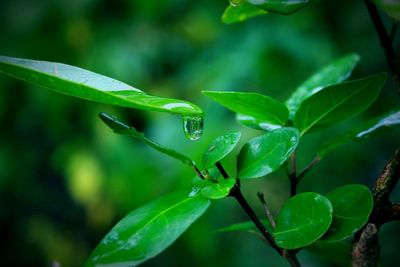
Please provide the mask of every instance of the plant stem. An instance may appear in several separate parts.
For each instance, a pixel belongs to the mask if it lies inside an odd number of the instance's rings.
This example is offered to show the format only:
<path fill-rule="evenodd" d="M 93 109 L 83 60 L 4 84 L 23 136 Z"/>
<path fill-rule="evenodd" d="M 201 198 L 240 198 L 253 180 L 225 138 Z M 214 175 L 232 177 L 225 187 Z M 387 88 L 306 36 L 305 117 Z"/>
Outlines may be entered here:
<path fill-rule="evenodd" d="M 230 190 L 229 196 L 234 197 L 250 219 L 251 219 L 254 224 L 258 229 L 262 235 L 272 248 L 278 252 L 283 258 L 287 260 L 289 264 L 293 267 L 301 267 L 295 254 L 291 251 L 286 250 L 279 247 L 276 243 L 272 235 L 257 216 L 244 197 L 241 191 L 240 187 L 237 182 L 234 187 Z M 225 179 L 229 177 L 227 173 L 220 162 L 216 162 L 216 166 L 222 175 Z"/>
<path fill-rule="evenodd" d="M 392 38 L 387 32 L 380 16 L 377 9 L 376 5 L 370 0 L 365 0 L 365 3 L 368 10 L 370 16 L 380 40 L 380 42 L 385 54 L 388 66 L 397 85 L 400 94 L 400 63 L 395 51 L 393 47 L 393 43 Z"/>
<path fill-rule="evenodd" d="M 268 242 L 271 246 L 274 249 L 284 258 L 287 260 L 292 267 L 299 267 L 301 266 L 296 256 L 291 252 L 281 248 L 277 245 L 272 235 L 266 228 L 259 219 L 243 196 L 239 187 L 236 184 L 232 189 L 230 195 L 235 198 L 248 216 L 259 230 L 263 236 Z"/>
<path fill-rule="evenodd" d="M 297 169 L 296 156 L 296 152 L 293 152 L 291 156 L 290 157 L 290 170 L 288 176 L 290 183 L 290 196 L 292 197 L 296 195 L 297 191 L 297 186 L 299 181 L 297 175 Z"/>
<path fill-rule="evenodd" d="M 300 181 L 314 166 L 322 159 L 318 156 L 316 156 L 300 173 L 297 177 L 298 181 Z"/>
<path fill-rule="evenodd" d="M 262 192 L 258 192 L 257 195 L 259 198 L 264 208 L 264 210 L 266 214 L 268 220 L 273 228 L 277 227 L 273 216 L 264 198 L 264 194 Z"/>

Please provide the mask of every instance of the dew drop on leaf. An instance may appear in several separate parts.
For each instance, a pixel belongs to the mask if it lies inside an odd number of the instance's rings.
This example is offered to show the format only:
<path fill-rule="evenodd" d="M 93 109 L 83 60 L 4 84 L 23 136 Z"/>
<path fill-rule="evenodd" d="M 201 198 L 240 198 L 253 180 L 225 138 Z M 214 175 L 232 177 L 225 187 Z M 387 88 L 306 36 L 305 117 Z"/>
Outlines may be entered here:
<path fill-rule="evenodd" d="M 183 116 L 183 123 L 184 133 L 187 138 L 193 141 L 198 140 L 201 136 L 203 132 L 203 117 L 201 116 Z"/>

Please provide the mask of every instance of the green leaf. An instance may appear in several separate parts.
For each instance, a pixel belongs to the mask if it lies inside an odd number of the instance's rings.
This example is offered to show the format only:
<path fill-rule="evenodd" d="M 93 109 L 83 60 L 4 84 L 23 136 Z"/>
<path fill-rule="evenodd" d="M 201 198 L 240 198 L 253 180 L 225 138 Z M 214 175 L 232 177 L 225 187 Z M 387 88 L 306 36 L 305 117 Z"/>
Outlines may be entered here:
<path fill-rule="evenodd" d="M 341 241 L 353 235 L 358 230 L 365 225 L 372 210 L 373 206 L 373 199 L 370 190 L 365 186 L 357 184 L 349 184 L 338 188 L 325 195 L 331 202 L 333 209 L 333 219 L 330 228 L 320 240 L 326 242 L 332 242 Z"/>
<path fill-rule="evenodd" d="M 267 11 L 280 14 L 287 15 L 294 13 L 298 11 L 302 8 L 306 6 L 309 1 L 310 0 L 247 0 L 248 3 Z"/>
<path fill-rule="evenodd" d="M 236 121 L 243 125 L 248 127 L 251 128 L 266 131 L 270 131 L 279 128 L 283 127 L 282 126 L 276 125 L 272 125 L 269 123 L 265 121 L 258 119 L 254 117 L 237 113 L 236 116 Z"/>
<path fill-rule="evenodd" d="M 312 128 L 315 130 L 333 125 L 357 115 L 369 107 L 376 99 L 385 81 L 386 77 L 386 73 L 380 73 L 365 78 L 327 87 L 308 98 L 302 103 L 294 118 L 294 126 L 299 129 L 300 133 L 303 134 Z"/>
<path fill-rule="evenodd" d="M 286 106 L 287 106 L 290 112 L 290 119 L 293 119 L 300 105 L 304 100 L 326 87 L 332 85 L 340 83 L 345 80 L 349 77 L 360 58 L 358 54 L 351 53 L 334 61 L 320 70 L 315 73 L 311 76 L 298 87 L 288 99 L 286 102 Z"/>
<path fill-rule="evenodd" d="M 329 200 L 325 197 L 313 192 L 307 192 L 296 195 L 285 204 L 276 218 L 276 227 L 273 235 L 278 246 L 287 249 L 297 249 L 308 245 L 319 239 L 328 229 L 332 221 L 332 206 Z"/>
<path fill-rule="evenodd" d="M 356 142 L 360 141 L 380 135 L 399 126 L 400 124 L 400 109 L 396 110 L 372 119 L 358 126 L 356 126 L 346 133 L 341 135 L 337 137 L 332 140 L 326 142 L 321 145 L 318 151 L 319 156 L 323 157 L 334 149 L 338 147 L 352 142 Z"/>
<path fill-rule="evenodd" d="M 237 166 L 238 178 L 243 179 L 248 179 L 262 177 L 278 169 L 288 158 L 295 149 L 299 141 L 299 134 L 298 130 L 294 128 L 284 127 L 268 132 L 263 135 L 256 137 L 252 139 L 244 145 L 239 154 Z"/>
<path fill-rule="evenodd" d="M 285 105 L 278 101 L 268 96 L 263 95 L 258 93 L 250 92 L 233 92 L 211 91 L 203 91 L 202 93 L 232 111 L 238 113 L 246 115 L 251 116 L 264 121 L 271 124 L 271 126 L 276 128 L 284 125 L 288 118 L 288 110 Z"/>
<path fill-rule="evenodd" d="M 106 104 L 146 110 L 152 110 L 166 112 L 188 116 L 201 116 L 203 110 L 191 103 L 179 100 L 153 96 L 146 94 L 142 91 L 119 81 L 82 69 L 64 64 L 43 61 L 39 61 L 0 56 L 0 72 L 10 75 L 22 80 L 65 94 L 72 96 Z"/>
<path fill-rule="evenodd" d="M 210 201 L 201 195 L 198 188 L 194 188 L 192 191 L 176 192 L 165 196 L 154 201 L 131 212 L 117 224 L 112 229 L 103 239 L 93 252 L 87 261 L 85 266 L 136 266 L 160 253 L 173 243 L 187 228 L 203 214 L 210 205 Z"/>
<path fill-rule="evenodd" d="M 242 3 L 236 5 L 230 4 L 225 10 L 222 16 L 222 21 L 226 24 L 231 24 L 244 21 L 254 17 L 257 16 L 267 14 L 269 13 L 260 8 L 243 1 Z"/>
<path fill-rule="evenodd" d="M 239 231 L 246 232 L 259 231 L 252 221 L 246 221 L 244 222 L 238 223 L 221 228 L 214 231 L 212 232 L 216 233 L 235 232 Z M 273 229 L 269 221 L 267 220 L 261 220 L 263 224 L 267 229 L 271 234 Z"/>
<path fill-rule="evenodd" d="M 395 0 L 374 0 L 375 3 L 391 17 L 396 20 L 399 21 L 400 21 L 400 2 Z"/>
<path fill-rule="evenodd" d="M 211 142 L 203 155 L 203 162 L 204 168 L 208 169 L 209 168 L 229 154 L 236 146 L 240 140 L 241 134 L 240 132 L 232 132 L 218 137 Z"/>
<path fill-rule="evenodd" d="M 236 181 L 234 178 L 229 178 L 220 181 L 216 183 L 209 182 L 209 184 L 201 189 L 201 194 L 205 197 L 211 199 L 220 199 L 225 197 L 229 195 L 230 192 L 234 185 L 235 185 Z"/>
<path fill-rule="evenodd" d="M 98 115 L 103 121 L 105 123 L 116 133 L 121 134 L 128 135 L 138 139 L 160 152 L 176 159 L 190 166 L 194 166 L 194 162 L 188 157 L 172 149 L 167 148 L 147 138 L 143 133 L 139 132 L 133 127 L 127 125 L 120 121 L 116 118 L 104 112 L 103 112 Z"/>

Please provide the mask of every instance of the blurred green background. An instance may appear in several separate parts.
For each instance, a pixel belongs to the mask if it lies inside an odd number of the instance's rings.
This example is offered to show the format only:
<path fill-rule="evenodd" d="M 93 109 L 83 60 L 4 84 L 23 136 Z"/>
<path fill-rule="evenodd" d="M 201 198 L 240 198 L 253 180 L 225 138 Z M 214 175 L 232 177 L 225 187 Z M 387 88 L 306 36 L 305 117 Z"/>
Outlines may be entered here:
<path fill-rule="evenodd" d="M 229 90 L 256 91 L 284 100 L 309 75 L 332 60 L 350 52 L 360 53 L 362 60 L 351 77 L 356 78 L 387 70 L 385 59 L 363 1 L 322 1 L 291 16 L 267 15 L 243 23 L 226 26 L 219 19 L 228 1 L 205 0 L 201 1 L 175 0 L 164 1 L 92 0 L 2 0 L 0 4 L 0 54 L 11 56 L 60 62 L 78 66 L 121 80 L 151 94 L 185 99 L 199 105 L 205 112 L 205 133 L 199 141 L 191 142 L 184 137 L 180 116 L 111 107 L 61 95 L 0 74 L 0 257 L 2 266 L 50 266 L 56 262 L 64 266 L 81 266 L 90 252 L 113 225 L 131 210 L 176 189 L 190 186 L 192 170 L 179 162 L 158 153 L 135 140 L 113 134 L 96 116 L 102 110 L 121 117 L 157 141 L 187 154 L 199 161 L 208 142 L 217 136 L 231 130 L 240 130 L 243 134 L 242 143 L 249 138 L 261 133 L 236 124 L 233 114 L 202 96 L 200 90 Z M 210 233 L 219 227 L 245 220 L 245 216 L 232 199 L 224 199 L 216 202 L 175 244 L 142 266 L 181 266 L 218 267 L 287 266 L 284 261 L 255 237 L 245 233 L 216 234 Z M 321 162 L 300 185 L 300 191 L 315 191 L 323 194 L 345 183 L 362 183 L 370 186 L 400 142 L 397 130 L 380 138 L 340 148 Z M 334 136 L 366 118 L 391 110 L 399 104 L 393 81 L 389 78 L 377 102 L 361 116 L 323 132 L 307 135 L 299 149 L 299 165 L 303 166 L 314 157 L 316 146 L 323 140 Z M 283 169 L 266 178 L 243 182 L 244 193 L 262 217 L 262 208 L 256 197 L 256 192 L 262 190 L 275 213 L 288 197 L 288 182 Z M 384 225 L 380 233 L 382 244 L 382 266 L 391 266 L 398 255 L 400 223 Z M 303 250 L 299 256 L 304 266 L 336 266 Z M 234 154 L 224 162 L 230 174 L 234 175 Z M 400 190 L 396 189 L 392 200 L 400 200 Z"/>

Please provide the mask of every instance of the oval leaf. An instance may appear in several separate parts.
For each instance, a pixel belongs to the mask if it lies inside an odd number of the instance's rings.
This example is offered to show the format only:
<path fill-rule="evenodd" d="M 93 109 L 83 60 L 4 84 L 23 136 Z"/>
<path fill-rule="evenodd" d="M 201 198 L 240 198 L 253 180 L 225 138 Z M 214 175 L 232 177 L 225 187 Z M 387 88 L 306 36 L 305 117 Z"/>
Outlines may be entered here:
<path fill-rule="evenodd" d="M 316 255 L 325 259 L 330 262 L 334 263 L 338 266 L 352 266 L 351 262 L 352 262 L 352 240 L 343 240 L 345 241 L 333 242 L 334 243 L 327 242 L 323 242 L 317 241 L 310 245 L 306 247 L 306 249 Z"/>
<path fill-rule="evenodd" d="M 195 221 L 205 212 L 211 202 L 201 195 L 198 188 L 194 188 L 191 192 L 176 192 L 163 197 L 133 211 L 112 228 L 96 248 L 86 262 L 86 266 L 117 266 L 121 267 L 136 266 L 145 261 L 155 256 L 164 250 L 170 245 Z"/>
<path fill-rule="evenodd" d="M 340 241 L 352 236 L 355 232 L 365 225 L 372 210 L 373 206 L 373 200 L 372 195 L 369 189 L 363 185 L 355 184 L 349 184 L 338 188 L 325 195 L 331 202 L 333 209 L 333 218 L 332 223 L 329 229 L 321 239 L 320 241 L 331 242 Z"/>
<path fill-rule="evenodd" d="M 211 182 L 206 186 L 201 189 L 201 194 L 205 197 L 211 199 L 220 199 L 225 197 L 229 195 L 230 192 L 234 185 L 235 185 L 236 181 L 234 178 L 229 178 L 227 179 L 221 180 L 220 182 L 216 183 L 211 183 Z"/>
<path fill-rule="evenodd" d="M 302 8 L 305 7 L 309 0 L 247 0 L 247 2 L 251 4 L 261 8 L 267 11 L 280 14 L 286 15 L 291 14 L 296 12 Z"/>
<path fill-rule="evenodd" d="M 244 145 L 239 154 L 237 166 L 238 178 L 243 179 L 248 179 L 262 177 L 278 169 L 288 158 L 295 149 L 299 141 L 299 134 L 298 129 L 286 127 L 277 129 L 260 136 L 254 138 Z"/>
<path fill-rule="evenodd" d="M 169 156 L 179 160 L 183 163 L 191 166 L 195 163 L 188 157 L 172 149 L 167 148 L 147 138 L 143 133 L 139 132 L 133 127 L 127 125 L 120 121 L 116 118 L 104 112 L 103 112 L 98 115 L 106 125 L 110 127 L 115 133 L 127 135 L 131 136 L 140 140 L 146 144 L 152 147 L 158 151 Z"/>
<path fill-rule="evenodd" d="M 288 118 L 288 110 L 285 105 L 278 101 L 268 96 L 263 95 L 258 93 L 248 92 L 230 92 L 208 91 L 203 91 L 202 93 L 207 96 L 211 98 L 223 106 L 234 112 L 239 113 L 246 115 L 251 116 L 264 121 L 276 126 L 283 126 L 286 122 Z"/>
<path fill-rule="evenodd" d="M 340 146 L 353 142 L 363 141 L 363 140 L 377 136 L 395 128 L 400 125 L 400 110 L 396 110 L 388 113 L 384 115 L 374 118 L 360 125 L 353 128 L 348 132 L 329 141 L 322 144 L 318 151 L 319 156 L 323 157 L 334 149 Z"/>
<path fill-rule="evenodd" d="M 328 229 L 332 221 L 332 205 L 328 199 L 316 193 L 311 192 L 307 192 L 296 195 L 285 204 L 276 218 L 276 227 L 273 235 L 278 246 L 287 249 L 297 249 L 308 245 L 319 239 Z"/>
<path fill-rule="evenodd" d="M 349 77 L 360 58 L 360 56 L 356 54 L 352 53 L 338 59 L 323 68 L 315 73 L 311 76 L 298 87 L 289 98 L 286 102 L 286 106 L 287 106 L 290 112 L 290 119 L 293 119 L 295 114 L 299 107 L 302 102 L 309 97 L 314 94 L 326 87 L 332 85 L 340 83 L 345 80 Z"/>
<path fill-rule="evenodd" d="M 240 140 L 241 134 L 240 132 L 232 132 L 218 137 L 211 142 L 203 155 L 203 160 L 204 168 L 209 168 L 229 154 L 236 146 Z"/>
<path fill-rule="evenodd" d="M 93 72 L 65 64 L 0 56 L 0 71 L 25 81 L 65 94 L 106 104 L 146 110 L 152 110 L 192 116 L 203 114 L 202 110 L 194 104 L 179 100 L 153 96 L 146 94 L 142 91 L 126 84 L 111 78 L 97 74 Z"/>
<path fill-rule="evenodd" d="M 315 129 L 331 126 L 345 120 L 357 115 L 369 107 L 376 99 L 385 81 L 386 77 L 386 73 L 380 73 L 365 78 L 327 87 L 308 98 L 302 103 L 294 118 L 294 126 L 299 129 L 301 134 L 303 134 L 312 128 Z"/>
<path fill-rule="evenodd" d="M 225 10 L 222 16 L 222 21 L 226 24 L 231 24 L 244 21 L 254 17 L 257 16 L 261 15 L 268 14 L 266 11 L 256 6 L 250 4 L 244 1 L 243 2 L 236 5 L 230 4 Z"/>
<path fill-rule="evenodd" d="M 267 131 L 270 131 L 279 128 L 283 127 L 279 125 L 274 125 L 262 120 L 260 120 L 254 117 L 237 113 L 236 116 L 236 121 L 243 125 L 251 128 L 256 129 Z"/>

